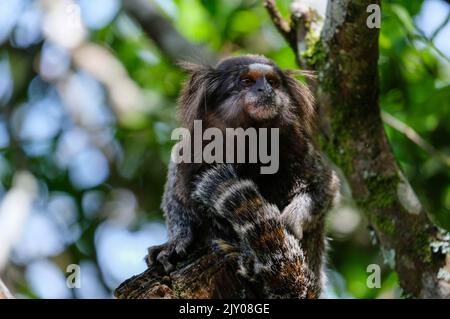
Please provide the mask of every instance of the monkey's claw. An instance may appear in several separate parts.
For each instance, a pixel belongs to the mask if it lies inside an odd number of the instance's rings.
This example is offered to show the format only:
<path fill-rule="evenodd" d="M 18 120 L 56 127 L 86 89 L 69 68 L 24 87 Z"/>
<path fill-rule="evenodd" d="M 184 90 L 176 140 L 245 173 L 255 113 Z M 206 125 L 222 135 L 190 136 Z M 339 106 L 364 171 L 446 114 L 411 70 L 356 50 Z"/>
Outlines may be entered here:
<path fill-rule="evenodd" d="M 169 273 L 173 270 L 175 265 L 177 261 L 181 259 L 187 255 L 187 250 L 191 243 L 189 240 L 172 240 L 164 244 L 155 246 L 148 248 L 148 254 L 145 259 L 146 262 L 149 267 L 157 264 L 161 264 L 164 268 L 165 272 Z"/>

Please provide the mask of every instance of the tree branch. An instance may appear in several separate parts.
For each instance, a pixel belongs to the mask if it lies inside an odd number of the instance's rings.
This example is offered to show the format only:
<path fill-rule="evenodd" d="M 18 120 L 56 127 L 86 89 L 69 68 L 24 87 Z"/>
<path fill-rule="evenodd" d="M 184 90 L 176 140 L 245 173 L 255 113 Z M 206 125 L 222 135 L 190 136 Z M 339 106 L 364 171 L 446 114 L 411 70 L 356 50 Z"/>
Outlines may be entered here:
<path fill-rule="evenodd" d="M 448 23 L 450 20 L 450 13 L 449 13 L 446 18 L 435 30 L 430 37 L 430 41 L 434 41 L 435 39 L 438 35 L 444 28 Z"/>
<path fill-rule="evenodd" d="M 0 299 L 14 299 L 13 295 L 11 294 L 6 286 L 0 278 Z"/>
<path fill-rule="evenodd" d="M 123 5 L 128 14 L 137 20 L 150 39 L 152 39 L 155 43 L 164 53 L 170 59 L 175 62 L 186 61 L 201 63 L 207 63 L 212 64 L 216 61 L 216 57 L 210 52 L 202 46 L 193 44 L 184 38 L 164 16 L 160 14 L 155 6 L 151 2 L 144 0 L 128 0 L 123 2 Z"/>
<path fill-rule="evenodd" d="M 290 23 L 283 18 L 276 5 L 276 0 L 265 0 L 264 5 L 273 23 L 282 36 L 283 36 L 294 52 L 299 48 L 302 50 L 306 50 L 308 46 L 306 40 L 307 34 L 313 29 L 313 24 L 317 22 L 318 16 L 316 12 L 310 8 L 302 4 L 301 1 L 296 0 L 292 3 L 291 8 L 292 15 L 291 16 Z M 298 53 L 296 56 L 297 62 L 303 69 L 309 68 L 305 60 Z"/>
<path fill-rule="evenodd" d="M 398 274 L 400 285 L 409 296 L 427 298 L 450 298 L 450 284 L 445 276 L 439 275 L 447 270 L 445 251 L 432 250 L 432 246 L 445 240 L 430 220 L 411 187 L 398 166 L 384 131 L 379 109 L 378 48 L 379 29 L 368 29 L 366 22 L 368 15 L 367 6 L 374 3 L 379 5 L 381 1 L 365 0 L 358 1 L 344 0 L 328 1 L 327 14 L 320 41 L 316 46 L 314 54 L 315 58 L 313 66 L 319 75 L 316 91 L 317 101 L 324 113 L 331 129 L 330 138 L 325 140 L 322 146 L 330 158 L 342 169 L 348 180 L 353 192 L 353 197 L 366 214 L 374 230 L 382 248 L 395 253 L 395 269 Z M 298 46 L 294 52 L 298 57 L 302 54 L 301 50 Z"/>
<path fill-rule="evenodd" d="M 125 281 L 114 292 L 115 297 L 121 299 L 141 299 L 164 298 L 199 298 L 203 299 L 212 298 L 236 299 L 237 298 L 253 298 L 258 297 L 254 289 L 247 283 L 237 276 L 235 270 L 237 266 L 235 260 L 229 259 L 225 259 L 213 252 L 208 248 L 196 248 L 187 260 L 182 263 L 177 264 L 177 268 L 169 274 L 166 274 L 161 267 L 151 267 L 144 272 Z"/>
<path fill-rule="evenodd" d="M 385 123 L 393 128 L 398 131 L 402 133 L 410 140 L 430 155 L 441 161 L 441 163 L 449 167 L 450 167 L 450 158 L 446 157 L 445 155 L 440 153 L 437 149 L 418 134 L 414 129 L 385 111 L 381 111 L 381 115 L 382 119 Z"/>
<path fill-rule="evenodd" d="M 278 9 L 275 0 L 265 0 L 264 5 L 268 12 L 270 16 L 273 23 L 280 33 L 286 40 L 289 44 L 291 41 L 291 29 L 289 25 L 289 22 L 284 19 Z"/>

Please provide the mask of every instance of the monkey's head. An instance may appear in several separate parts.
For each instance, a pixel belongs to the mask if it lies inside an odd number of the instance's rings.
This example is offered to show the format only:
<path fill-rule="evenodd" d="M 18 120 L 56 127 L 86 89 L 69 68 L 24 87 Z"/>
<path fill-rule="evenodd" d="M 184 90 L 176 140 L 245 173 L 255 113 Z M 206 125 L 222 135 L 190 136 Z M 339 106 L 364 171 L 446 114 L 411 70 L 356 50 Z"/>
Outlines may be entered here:
<path fill-rule="evenodd" d="M 291 71 L 283 71 L 270 60 L 262 56 L 250 55 L 227 58 L 214 67 L 208 67 L 189 64 L 184 67 L 191 73 L 191 77 L 186 86 L 180 99 L 179 108 L 179 114 L 182 124 L 189 126 L 195 120 L 206 120 L 211 126 L 220 127 L 235 127 L 280 126 L 294 124 L 298 125 L 305 131 L 309 132 L 312 122 L 313 106 L 311 93 L 306 86 L 294 79 Z"/>

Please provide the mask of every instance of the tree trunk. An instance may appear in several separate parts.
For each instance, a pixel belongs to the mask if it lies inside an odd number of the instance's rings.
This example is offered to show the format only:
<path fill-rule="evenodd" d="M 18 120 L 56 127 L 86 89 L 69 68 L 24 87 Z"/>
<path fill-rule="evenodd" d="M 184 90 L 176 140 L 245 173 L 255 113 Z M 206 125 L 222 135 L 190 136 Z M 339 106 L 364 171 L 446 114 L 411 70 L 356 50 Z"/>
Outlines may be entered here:
<path fill-rule="evenodd" d="M 334 163 L 341 168 L 350 185 L 353 198 L 366 215 L 382 248 L 390 252 L 402 287 L 406 296 L 425 298 L 450 298 L 450 285 L 448 278 L 450 263 L 444 251 L 433 251 L 432 246 L 437 247 L 446 240 L 437 227 L 433 225 L 398 165 L 388 142 L 380 115 L 379 98 L 378 59 L 379 54 L 378 45 L 379 28 L 368 28 L 367 21 L 370 14 L 366 11 L 369 5 L 374 4 L 381 5 L 379 0 L 333 0 L 328 2 L 326 18 L 320 37 L 314 42 L 314 34 L 306 35 L 310 45 L 306 51 L 301 51 L 296 40 L 297 49 L 295 51 L 298 61 L 305 61 L 309 68 L 317 71 L 318 79 L 315 87 L 318 107 L 320 107 L 326 135 L 322 140 L 323 149 Z M 299 25 L 295 22 L 302 13 L 294 12 L 292 16 L 293 26 Z M 297 34 L 297 30 L 293 29 L 288 31 Z"/>

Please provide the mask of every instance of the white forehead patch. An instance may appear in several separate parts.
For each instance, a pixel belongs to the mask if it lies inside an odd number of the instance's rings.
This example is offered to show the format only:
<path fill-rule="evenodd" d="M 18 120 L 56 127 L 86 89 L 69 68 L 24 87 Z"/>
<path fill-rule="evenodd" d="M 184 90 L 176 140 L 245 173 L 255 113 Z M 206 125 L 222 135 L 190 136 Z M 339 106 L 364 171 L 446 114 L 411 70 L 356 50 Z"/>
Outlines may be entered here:
<path fill-rule="evenodd" d="M 249 70 L 252 71 L 258 71 L 266 73 L 267 72 L 271 72 L 273 71 L 273 67 L 269 65 L 260 63 L 251 63 L 253 64 L 249 64 Z"/>

